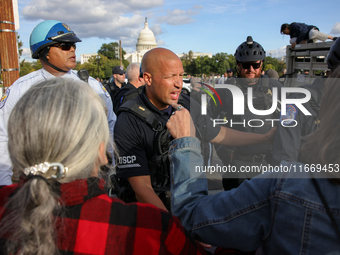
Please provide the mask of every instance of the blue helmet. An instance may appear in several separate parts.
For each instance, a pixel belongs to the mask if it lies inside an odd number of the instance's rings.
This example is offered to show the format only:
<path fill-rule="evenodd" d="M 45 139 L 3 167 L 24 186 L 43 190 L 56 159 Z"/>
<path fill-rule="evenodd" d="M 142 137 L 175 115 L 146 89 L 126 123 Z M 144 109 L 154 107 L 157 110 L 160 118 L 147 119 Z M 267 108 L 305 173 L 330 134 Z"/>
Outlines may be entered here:
<path fill-rule="evenodd" d="M 39 59 L 39 54 L 41 50 L 51 45 L 61 42 L 82 42 L 69 27 L 68 25 L 59 21 L 52 20 L 48 20 L 40 23 L 34 28 L 30 36 L 30 44 L 31 54 L 33 59 Z"/>

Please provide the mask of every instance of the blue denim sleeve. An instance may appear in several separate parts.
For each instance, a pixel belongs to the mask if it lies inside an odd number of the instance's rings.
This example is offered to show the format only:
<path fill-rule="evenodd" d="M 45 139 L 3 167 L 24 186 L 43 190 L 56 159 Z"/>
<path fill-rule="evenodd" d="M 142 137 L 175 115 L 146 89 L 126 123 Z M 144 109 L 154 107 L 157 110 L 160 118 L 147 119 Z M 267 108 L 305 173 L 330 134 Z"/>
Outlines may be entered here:
<path fill-rule="evenodd" d="M 272 212 L 273 210 L 271 201 L 274 179 L 255 178 L 250 181 L 245 181 L 239 188 L 228 191 L 221 192 L 214 195 L 208 195 L 207 181 L 204 173 L 199 173 L 197 166 L 203 166 L 203 159 L 200 153 L 200 144 L 198 139 L 193 137 L 185 137 L 171 141 L 169 154 L 170 158 L 172 185 L 171 183 L 172 200 L 171 204 L 172 208 L 172 212 L 175 216 L 179 217 L 184 227 L 191 232 L 195 239 L 215 246 L 233 248 L 245 251 L 250 251 L 255 250 L 260 247 L 263 241 L 270 236 L 270 231 L 273 217 Z"/>

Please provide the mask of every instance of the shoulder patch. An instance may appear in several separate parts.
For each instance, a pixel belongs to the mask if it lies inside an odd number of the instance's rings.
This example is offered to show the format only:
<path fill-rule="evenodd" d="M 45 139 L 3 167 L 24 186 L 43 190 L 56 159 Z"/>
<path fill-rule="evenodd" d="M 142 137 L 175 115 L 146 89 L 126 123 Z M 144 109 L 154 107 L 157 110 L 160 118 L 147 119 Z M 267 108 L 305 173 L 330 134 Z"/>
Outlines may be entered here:
<path fill-rule="evenodd" d="M 293 105 L 287 105 L 286 108 L 286 115 L 281 115 L 280 120 L 281 123 L 283 120 L 285 125 L 290 125 L 296 118 L 298 111 L 298 109 Z"/>
<path fill-rule="evenodd" d="M 0 109 L 1 109 L 3 108 L 10 93 L 10 88 L 8 88 L 1 98 L 0 101 Z"/>
<path fill-rule="evenodd" d="M 110 96 L 110 95 L 106 89 L 102 84 L 101 87 L 104 92 L 105 96 L 109 98 Z"/>

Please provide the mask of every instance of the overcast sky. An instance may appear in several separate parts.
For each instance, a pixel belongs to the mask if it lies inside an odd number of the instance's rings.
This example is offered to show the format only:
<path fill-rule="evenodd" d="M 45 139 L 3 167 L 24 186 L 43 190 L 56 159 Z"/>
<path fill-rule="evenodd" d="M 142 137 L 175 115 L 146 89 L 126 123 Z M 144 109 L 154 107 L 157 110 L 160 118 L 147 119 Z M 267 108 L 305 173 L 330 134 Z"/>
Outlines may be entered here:
<path fill-rule="evenodd" d="M 321 31 L 334 36 L 340 36 L 340 18 L 338 14 L 340 7 L 340 1 L 330 0 L 319 1 L 313 0 L 306 1 L 278 0 L 141 0 L 18 0 L 20 26 L 18 33 L 24 44 L 25 57 L 30 56 L 29 45 L 29 37 L 32 30 L 41 21 L 50 19 L 59 20 L 69 25 L 83 41 L 77 44 L 77 59 L 80 60 L 80 54 L 87 53 L 96 53 L 103 43 L 108 43 L 121 40 L 123 49 L 128 52 L 134 52 L 139 33 L 144 26 L 145 17 L 147 17 L 150 29 L 154 32 L 158 45 L 169 49 L 179 54 L 188 52 L 188 51 L 213 53 L 224 52 L 230 54 L 234 54 L 236 48 L 250 35 L 265 48 L 267 54 L 271 53 L 273 57 L 285 56 L 285 48 L 290 38 L 280 34 L 280 28 L 282 23 L 302 22 L 319 27 Z"/>

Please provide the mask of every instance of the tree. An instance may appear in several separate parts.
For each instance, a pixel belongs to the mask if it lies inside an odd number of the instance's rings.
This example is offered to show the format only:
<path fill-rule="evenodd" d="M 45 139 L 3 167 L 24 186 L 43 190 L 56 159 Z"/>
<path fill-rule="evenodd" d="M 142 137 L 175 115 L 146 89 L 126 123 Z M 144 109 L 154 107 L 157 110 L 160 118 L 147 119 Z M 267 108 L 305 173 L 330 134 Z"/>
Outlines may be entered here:
<path fill-rule="evenodd" d="M 110 60 L 118 59 L 115 55 L 115 48 L 119 47 L 119 44 L 116 42 L 112 42 L 108 44 L 105 44 L 107 43 L 102 44 L 101 48 L 98 50 L 98 54 L 100 54 L 107 57 Z M 122 49 L 122 52 L 123 58 L 124 60 L 124 55 L 127 53 Z"/>
<path fill-rule="evenodd" d="M 23 43 L 20 39 L 20 37 L 17 33 L 17 39 L 18 47 L 19 57 L 23 56 L 22 55 L 23 49 L 22 50 Z"/>
<path fill-rule="evenodd" d="M 263 70 L 266 70 L 271 69 L 275 70 L 279 73 L 284 69 L 286 68 L 286 63 L 283 62 L 276 58 L 270 57 L 272 56 L 268 56 L 265 58 Z"/>
<path fill-rule="evenodd" d="M 271 64 L 266 64 L 264 68 L 262 70 L 266 71 L 270 69 L 276 70 L 275 69 L 275 67 Z"/>
<path fill-rule="evenodd" d="M 222 74 L 226 72 L 230 67 L 229 57 L 227 53 L 217 53 L 217 54 L 213 56 L 213 58 L 215 61 L 214 69 L 213 72 L 218 74 Z"/>
<path fill-rule="evenodd" d="M 30 62 L 26 62 L 25 59 L 20 62 L 20 69 L 19 76 L 21 77 L 25 75 L 34 71 L 35 71 L 35 70 Z"/>
<path fill-rule="evenodd" d="M 190 51 L 182 57 L 182 61 L 183 67 L 186 73 L 193 75 L 203 75 L 201 74 L 209 75 L 213 73 L 216 74 L 222 74 L 226 72 L 229 68 L 235 71 L 236 63 L 235 57 L 231 54 L 223 53 L 218 53 L 214 55 L 210 58 L 207 56 L 200 56 L 195 59 L 193 57 L 193 53 L 194 52 Z"/>
<path fill-rule="evenodd" d="M 108 79 L 112 74 L 112 70 L 114 66 L 120 65 L 120 60 L 115 59 L 111 60 L 105 56 L 100 54 L 99 55 L 99 59 L 97 63 L 97 58 L 94 56 L 89 59 L 87 63 L 81 64 L 77 64 L 75 70 L 79 71 L 81 69 L 87 69 L 87 72 L 88 70 L 90 76 L 102 79 Z M 123 61 L 123 66 L 125 63 L 125 61 Z M 99 76 L 98 73 L 98 69 L 99 71 Z"/>
<path fill-rule="evenodd" d="M 32 65 L 34 69 L 34 70 L 38 70 L 42 68 L 42 64 L 41 64 L 40 60 L 39 60 L 32 62 Z"/>

